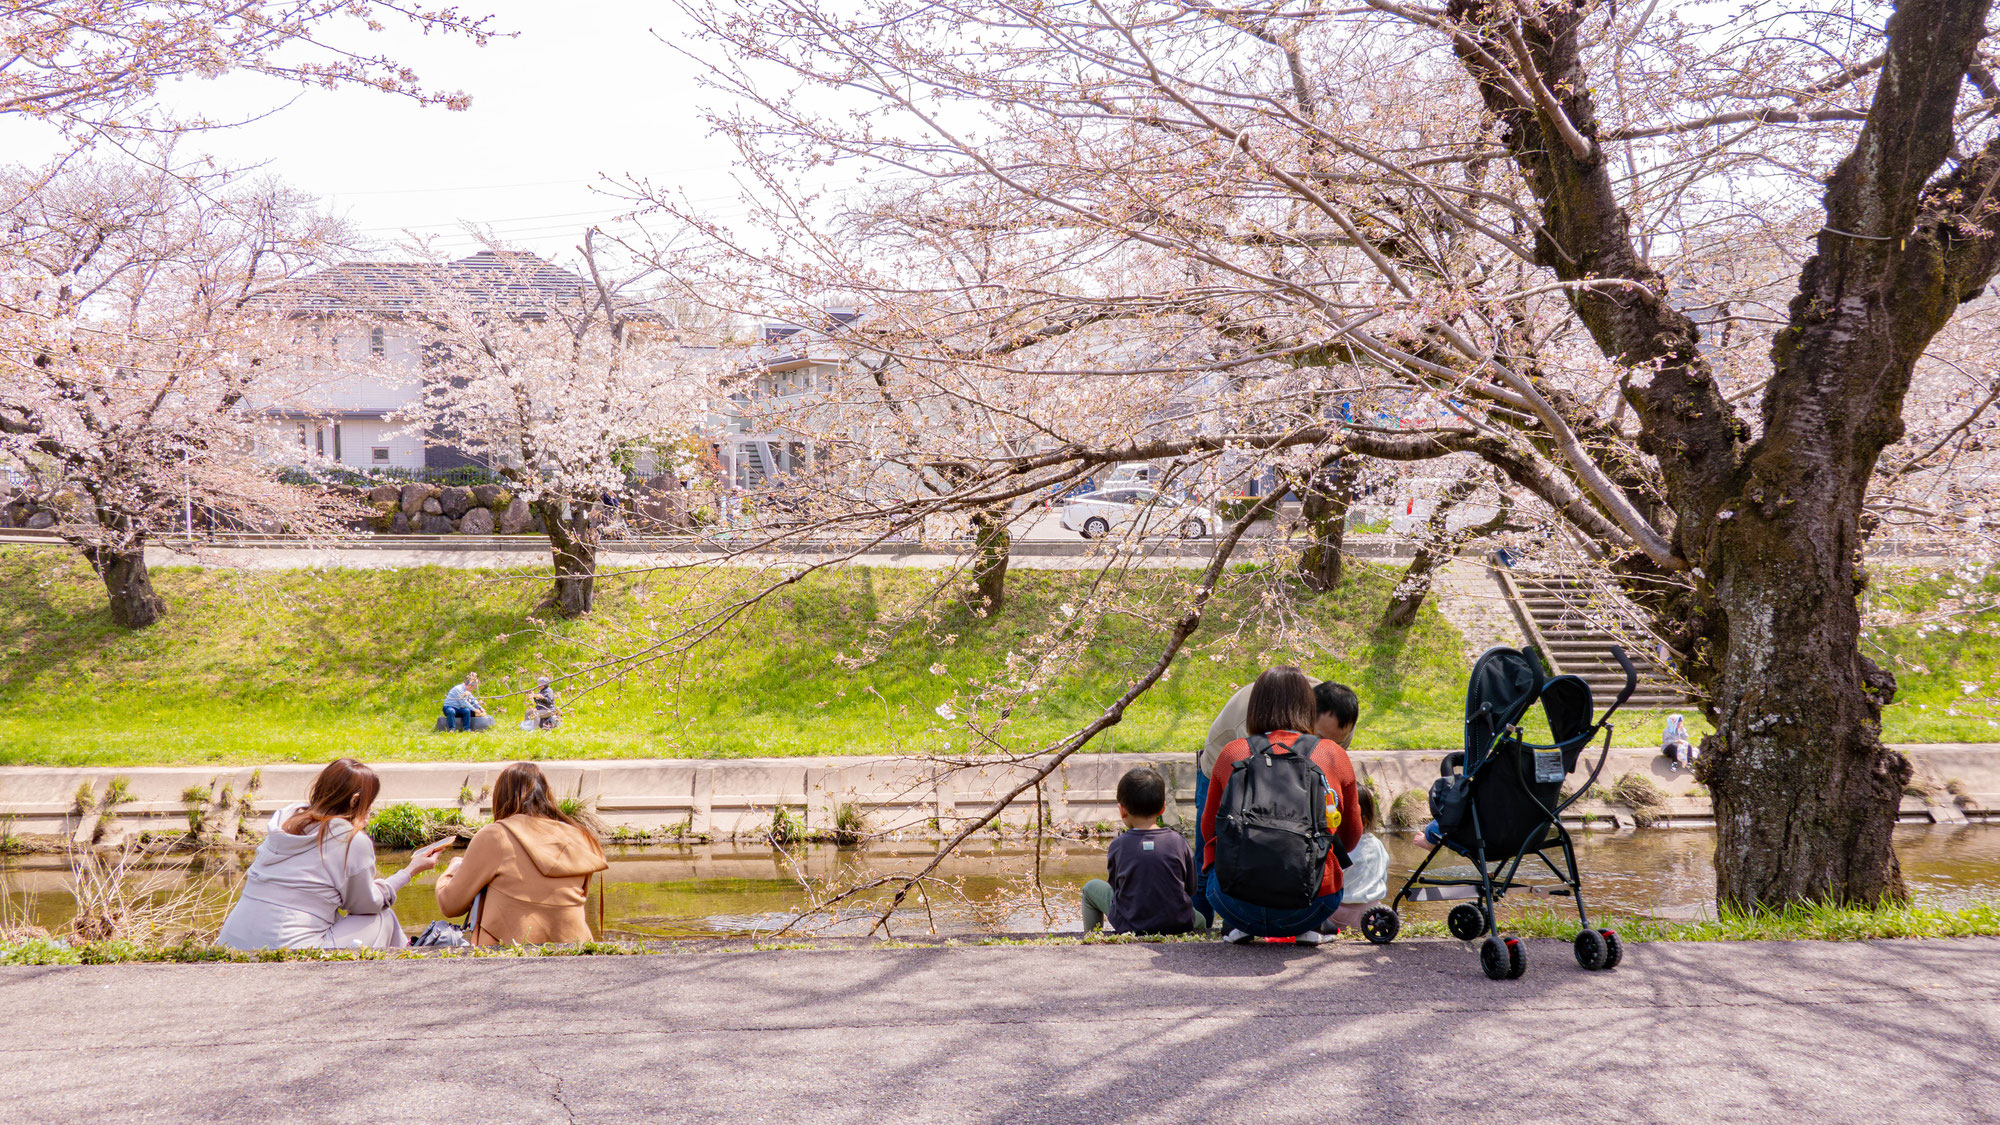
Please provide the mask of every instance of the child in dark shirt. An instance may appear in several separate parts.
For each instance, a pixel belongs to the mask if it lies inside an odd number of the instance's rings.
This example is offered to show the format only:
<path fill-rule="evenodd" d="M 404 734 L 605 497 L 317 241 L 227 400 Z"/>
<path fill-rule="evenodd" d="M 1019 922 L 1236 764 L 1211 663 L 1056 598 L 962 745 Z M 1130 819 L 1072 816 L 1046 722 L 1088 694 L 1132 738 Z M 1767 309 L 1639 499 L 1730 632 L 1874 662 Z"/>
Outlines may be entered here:
<path fill-rule="evenodd" d="M 1108 880 L 1091 880 L 1082 888 L 1084 932 L 1101 929 L 1108 919 L 1113 932 L 1143 934 L 1184 934 L 1202 927 L 1191 900 L 1199 877 L 1192 851 L 1179 831 L 1155 826 L 1165 804 L 1166 782 L 1160 773 L 1149 766 L 1130 770 L 1118 783 L 1117 796 L 1120 816 L 1127 829 L 1112 842 L 1107 854 Z"/>

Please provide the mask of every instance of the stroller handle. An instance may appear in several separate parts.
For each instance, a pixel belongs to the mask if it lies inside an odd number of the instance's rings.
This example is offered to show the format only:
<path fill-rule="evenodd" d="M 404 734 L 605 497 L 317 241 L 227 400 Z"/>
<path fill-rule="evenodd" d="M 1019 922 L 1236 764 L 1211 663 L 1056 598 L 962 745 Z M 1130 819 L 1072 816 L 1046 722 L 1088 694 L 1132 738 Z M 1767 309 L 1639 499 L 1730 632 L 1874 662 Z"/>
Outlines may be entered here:
<path fill-rule="evenodd" d="M 1625 682 L 1611 709 L 1612 712 L 1623 706 L 1635 692 L 1638 678 L 1636 669 L 1623 647 L 1615 643 L 1610 646 L 1610 653 L 1624 672 Z"/>

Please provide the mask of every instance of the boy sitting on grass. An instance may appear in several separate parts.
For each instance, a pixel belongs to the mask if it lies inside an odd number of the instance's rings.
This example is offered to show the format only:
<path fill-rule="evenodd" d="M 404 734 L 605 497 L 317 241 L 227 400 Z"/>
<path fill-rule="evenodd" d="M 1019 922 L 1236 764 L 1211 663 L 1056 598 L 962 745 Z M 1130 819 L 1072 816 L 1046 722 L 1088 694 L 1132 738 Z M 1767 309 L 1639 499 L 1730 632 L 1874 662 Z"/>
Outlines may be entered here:
<path fill-rule="evenodd" d="M 1109 881 L 1092 879 L 1082 887 L 1082 909 L 1085 933 L 1101 929 L 1108 919 L 1113 932 L 1139 934 L 1186 934 L 1202 927 L 1192 901 L 1199 873 L 1191 850 L 1180 832 L 1156 826 L 1166 800 L 1166 781 L 1153 767 L 1137 767 L 1121 777 L 1116 793 L 1120 816 L 1127 829 L 1110 844 L 1107 856 Z"/>

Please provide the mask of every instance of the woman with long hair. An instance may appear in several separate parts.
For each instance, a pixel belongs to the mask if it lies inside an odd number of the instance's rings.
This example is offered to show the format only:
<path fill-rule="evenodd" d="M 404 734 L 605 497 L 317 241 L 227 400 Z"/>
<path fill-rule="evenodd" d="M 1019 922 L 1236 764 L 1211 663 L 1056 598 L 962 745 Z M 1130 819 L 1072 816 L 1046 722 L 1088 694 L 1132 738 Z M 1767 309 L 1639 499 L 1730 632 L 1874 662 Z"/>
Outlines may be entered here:
<path fill-rule="evenodd" d="M 453 918 L 471 909 L 477 897 L 482 900 L 467 935 L 475 945 L 574 943 L 592 940 L 585 907 L 590 876 L 609 867 L 595 836 L 560 810 L 540 769 L 532 763 L 515 763 L 504 769 L 494 785 L 492 803 L 494 820 L 475 835 L 462 858 L 454 859 L 435 887 L 441 914 Z"/>
<path fill-rule="evenodd" d="M 298 948 L 399 948 L 408 941 L 391 906 L 413 877 L 434 867 L 446 841 L 417 851 L 406 868 L 386 878 L 377 877 L 375 848 L 364 829 L 381 784 L 375 771 L 357 760 L 344 758 L 328 764 L 314 780 L 307 801 L 288 805 L 274 813 L 245 880 L 244 889 L 218 935 L 218 944 L 237 949 Z"/>

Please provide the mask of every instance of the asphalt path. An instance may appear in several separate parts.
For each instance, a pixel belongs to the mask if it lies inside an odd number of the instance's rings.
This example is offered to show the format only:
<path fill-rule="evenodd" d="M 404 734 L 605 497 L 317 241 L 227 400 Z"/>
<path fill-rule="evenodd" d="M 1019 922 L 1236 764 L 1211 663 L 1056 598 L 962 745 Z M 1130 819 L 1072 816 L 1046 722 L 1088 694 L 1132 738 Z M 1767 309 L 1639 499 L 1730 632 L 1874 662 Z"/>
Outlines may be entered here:
<path fill-rule="evenodd" d="M 627 957 L 0 969 L 0 1119 L 9 1122 L 940 1122 L 1081 1125 L 1100 1122 L 1805 1122 L 1992 1121 L 2000 1111 L 2000 939 L 1925 942 L 1635 945 L 1612 973 L 1584 974 L 1561 942 L 1529 942 L 1529 973 L 1517 982 L 1487 982 L 1470 948 L 1453 942 L 1240 948 L 1212 944 L 689 952 Z"/>

